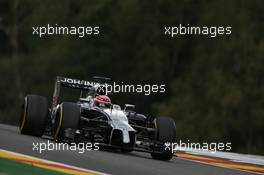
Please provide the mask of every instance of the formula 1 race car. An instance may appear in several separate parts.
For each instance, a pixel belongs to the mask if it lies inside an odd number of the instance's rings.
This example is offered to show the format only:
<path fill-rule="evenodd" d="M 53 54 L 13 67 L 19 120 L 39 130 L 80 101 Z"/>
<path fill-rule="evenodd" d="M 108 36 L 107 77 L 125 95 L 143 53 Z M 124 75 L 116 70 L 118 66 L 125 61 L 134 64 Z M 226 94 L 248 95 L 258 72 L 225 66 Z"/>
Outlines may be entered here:
<path fill-rule="evenodd" d="M 55 81 L 55 85 L 51 107 L 49 109 L 47 98 L 37 95 L 27 95 L 24 99 L 20 123 L 20 133 L 40 137 L 46 135 L 58 142 L 76 143 L 85 142 L 98 143 L 102 146 L 106 146 L 119 149 L 124 152 L 138 151 L 149 152 L 154 159 L 165 160 L 169 160 L 173 157 L 173 153 L 169 150 L 165 150 L 165 143 L 170 142 L 175 142 L 176 136 L 176 127 L 174 122 L 171 118 L 165 117 L 159 117 L 155 118 L 150 116 L 147 117 L 134 111 L 135 105 L 126 104 L 123 110 L 119 105 L 113 104 L 108 96 L 98 91 L 102 87 L 106 87 L 101 82 L 95 81 L 88 81 L 61 77 L 57 77 Z M 58 103 L 61 86 L 77 89 L 81 91 L 81 96 L 77 102 L 64 102 Z M 87 95 L 83 96 L 84 91 Z"/>

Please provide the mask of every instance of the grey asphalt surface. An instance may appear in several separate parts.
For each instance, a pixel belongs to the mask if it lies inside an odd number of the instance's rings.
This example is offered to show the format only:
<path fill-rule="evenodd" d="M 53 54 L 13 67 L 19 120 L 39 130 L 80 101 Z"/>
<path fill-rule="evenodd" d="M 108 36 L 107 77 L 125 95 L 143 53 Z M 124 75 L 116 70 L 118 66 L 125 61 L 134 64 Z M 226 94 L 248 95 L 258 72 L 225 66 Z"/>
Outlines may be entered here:
<path fill-rule="evenodd" d="M 47 151 L 40 153 L 36 151 L 33 151 L 33 143 L 42 142 L 47 142 L 47 139 L 38 138 L 30 136 L 20 135 L 18 127 L 0 124 L 0 148 L 5 150 L 12 151 L 36 157 L 67 164 L 79 167 L 111 174 L 120 174 L 135 175 L 133 174 L 142 175 L 140 174 L 149 175 L 170 175 L 170 174 L 187 175 L 249 175 L 250 173 L 237 170 L 228 169 L 194 162 L 181 159 L 176 157 L 169 161 L 161 161 L 155 160 L 151 158 L 150 154 L 146 153 L 142 153 L 134 152 L 128 154 L 124 154 L 117 151 L 113 152 L 107 151 L 87 151 L 83 154 L 73 151 Z"/>

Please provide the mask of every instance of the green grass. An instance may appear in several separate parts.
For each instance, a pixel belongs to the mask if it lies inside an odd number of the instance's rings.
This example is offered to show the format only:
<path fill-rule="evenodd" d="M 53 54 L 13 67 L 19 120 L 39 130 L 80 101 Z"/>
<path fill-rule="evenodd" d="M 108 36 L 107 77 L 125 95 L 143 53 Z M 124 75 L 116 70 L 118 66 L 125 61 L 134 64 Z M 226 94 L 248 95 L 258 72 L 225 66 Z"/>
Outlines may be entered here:
<path fill-rule="evenodd" d="M 42 168 L 27 164 L 25 164 L 10 160 L 6 159 L 0 158 L 0 175 L 34 175 L 32 174 L 41 175 L 66 175 L 63 173 L 59 172 Z"/>

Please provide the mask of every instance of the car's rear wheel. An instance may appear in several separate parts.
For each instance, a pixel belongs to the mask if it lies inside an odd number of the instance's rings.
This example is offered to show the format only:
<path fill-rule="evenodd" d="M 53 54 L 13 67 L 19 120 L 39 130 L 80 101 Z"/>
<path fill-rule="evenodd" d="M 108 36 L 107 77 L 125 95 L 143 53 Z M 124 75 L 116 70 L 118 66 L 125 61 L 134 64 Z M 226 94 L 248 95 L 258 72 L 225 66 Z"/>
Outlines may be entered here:
<path fill-rule="evenodd" d="M 173 143 L 175 142 L 176 138 L 176 126 L 173 120 L 173 119 L 166 117 L 159 117 L 154 120 L 154 124 L 157 130 L 156 137 L 156 141 L 161 142 L 159 143 L 165 144 L 166 142 Z M 173 155 L 173 153 L 169 150 L 165 150 L 165 146 L 163 147 L 162 147 L 159 153 L 151 153 L 152 158 L 160 160 L 168 160 L 172 159 Z"/>
<path fill-rule="evenodd" d="M 80 119 L 80 107 L 75 103 L 67 102 L 63 102 L 58 109 L 56 115 L 54 127 L 53 129 L 54 133 L 54 140 L 61 141 L 64 139 L 65 131 L 67 129 L 72 129 L 74 132 L 77 128 L 78 130 Z"/>
<path fill-rule="evenodd" d="M 24 99 L 24 101 L 22 105 L 22 109 L 19 128 L 22 134 L 36 136 L 41 137 L 43 134 L 47 123 L 48 113 L 48 101 L 46 97 L 44 97 L 37 95 L 27 95 Z"/>

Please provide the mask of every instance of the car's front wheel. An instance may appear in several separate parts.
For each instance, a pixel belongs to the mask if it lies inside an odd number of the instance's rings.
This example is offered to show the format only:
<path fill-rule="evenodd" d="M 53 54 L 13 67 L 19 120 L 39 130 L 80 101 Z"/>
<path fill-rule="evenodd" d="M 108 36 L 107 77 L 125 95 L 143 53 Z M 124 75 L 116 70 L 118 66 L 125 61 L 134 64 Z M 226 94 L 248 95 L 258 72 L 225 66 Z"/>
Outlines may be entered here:
<path fill-rule="evenodd" d="M 156 137 L 156 141 L 161 143 L 164 144 L 168 142 L 170 143 L 174 143 L 176 139 L 176 126 L 174 120 L 170 118 L 166 117 L 159 117 L 154 120 L 154 125 L 157 130 Z M 173 153 L 169 150 L 165 150 L 165 144 L 164 147 L 162 147 L 159 153 L 151 153 L 152 158 L 160 160 L 168 160 L 172 159 L 173 155 Z"/>

